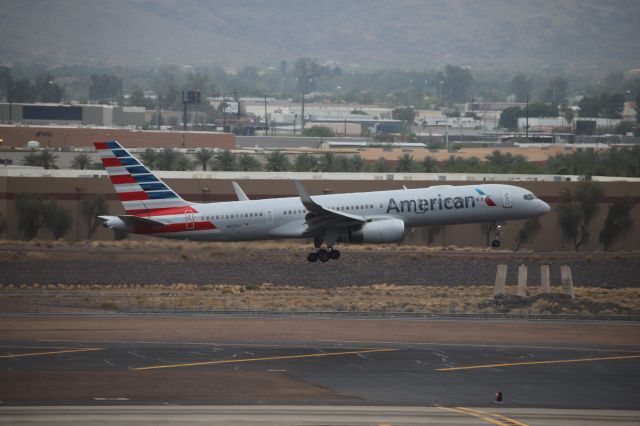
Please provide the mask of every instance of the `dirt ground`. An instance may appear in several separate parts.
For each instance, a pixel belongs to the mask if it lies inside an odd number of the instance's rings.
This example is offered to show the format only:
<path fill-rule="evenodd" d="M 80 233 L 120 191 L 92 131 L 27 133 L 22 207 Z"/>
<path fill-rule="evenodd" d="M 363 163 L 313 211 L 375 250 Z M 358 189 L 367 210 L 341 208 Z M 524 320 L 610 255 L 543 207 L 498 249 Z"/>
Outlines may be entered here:
<path fill-rule="evenodd" d="M 383 284 L 427 286 L 480 286 L 494 284 L 497 264 L 508 264 L 508 282 L 516 283 L 518 266 L 525 263 L 529 268 L 529 283 L 533 286 L 540 284 L 540 264 L 550 264 L 552 284 L 560 282 L 560 265 L 570 265 L 575 286 L 619 288 L 640 286 L 640 253 L 605 253 L 587 254 L 563 253 L 545 254 L 475 251 L 439 251 L 426 247 L 392 246 L 374 247 L 344 246 L 341 259 L 325 263 L 308 263 L 306 259 L 307 247 L 301 244 L 259 245 L 181 243 L 147 244 L 128 242 L 112 245 L 103 242 L 70 244 L 48 243 L 22 243 L 8 242 L 0 245 L 0 285 L 66 284 L 81 285 L 144 285 L 153 284 L 170 285 L 180 283 L 203 285 L 258 285 L 263 283 L 324 288 L 342 286 Z"/>
<path fill-rule="evenodd" d="M 326 340 L 372 342 L 428 342 L 474 344 L 500 344 L 611 345 L 640 345 L 640 332 L 637 324 L 622 322 L 573 322 L 569 328 L 564 322 L 521 321 L 457 320 L 453 321 L 388 319 L 330 319 L 261 317 L 257 318 L 195 317 L 131 317 L 120 316 L 114 317 L 50 318 L 0 318 L 0 340 L 69 340 L 98 341 L 102 340 L 196 342 L 234 341 L 238 342 Z"/>

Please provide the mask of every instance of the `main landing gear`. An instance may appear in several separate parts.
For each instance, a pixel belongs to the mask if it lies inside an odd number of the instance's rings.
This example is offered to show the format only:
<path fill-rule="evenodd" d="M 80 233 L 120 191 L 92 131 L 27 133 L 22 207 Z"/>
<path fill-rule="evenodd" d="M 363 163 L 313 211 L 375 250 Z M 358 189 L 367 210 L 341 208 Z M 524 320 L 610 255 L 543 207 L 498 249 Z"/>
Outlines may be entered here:
<path fill-rule="evenodd" d="M 310 262 L 315 262 L 319 260 L 324 263 L 331 259 L 335 260 L 339 259 L 340 255 L 340 251 L 336 249 L 328 248 L 327 250 L 323 249 L 319 249 L 315 251 L 308 254 L 307 259 Z"/>
<path fill-rule="evenodd" d="M 339 259 L 340 255 L 341 254 L 339 250 L 335 249 L 331 246 L 327 246 L 327 249 L 321 248 L 322 243 L 322 239 L 314 239 L 315 251 L 308 254 L 307 259 L 311 263 L 319 261 L 325 263 L 331 259 L 335 260 Z"/>

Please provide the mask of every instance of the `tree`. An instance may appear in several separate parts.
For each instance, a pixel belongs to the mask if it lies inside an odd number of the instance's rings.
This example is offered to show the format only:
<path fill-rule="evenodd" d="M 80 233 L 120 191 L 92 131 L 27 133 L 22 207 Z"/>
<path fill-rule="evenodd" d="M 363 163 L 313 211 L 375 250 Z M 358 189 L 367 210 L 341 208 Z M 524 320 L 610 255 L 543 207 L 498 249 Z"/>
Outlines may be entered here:
<path fill-rule="evenodd" d="M 611 95 L 606 92 L 602 92 L 599 97 L 584 97 L 579 101 L 578 105 L 580 109 L 580 117 L 597 117 L 618 119 L 622 117 L 622 113 L 624 106 L 624 96 L 620 94 L 615 94 Z"/>
<path fill-rule="evenodd" d="M 258 171 L 261 169 L 261 165 L 259 161 L 255 157 L 250 154 L 246 153 L 241 153 L 238 158 L 238 166 L 239 170 L 244 171 Z"/>
<path fill-rule="evenodd" d="M 11 99 L 11 102 L 24 103 L 31 103 L 35 101 L 36 97 L 35 90 L 30 80 L 25 78 L 23 79 L 11 82 L 9 94 L 9 98 Z"/>
<path fill-rule="evenodd" d="M 163 148 L 160 152 L 156 153 L 157 155 L 155 160 L 154 165 L 158 170 L 174 170 L 175 164 L 177 159 L 178 153 L 175 149 L 171 148 Z"/>
<path fill-rule="evenodd" d="M 392 112 L 392 118 L 396 120 L 401 120 L 407 123 L 411 124 L 414 122 L 416 113 L 412 107 L 397 107 Z"/>
<path fill-rule="evenodd" d="M 409 154 L 405 152 L 396 162 L 396 172 L 410 173 L 414 170 L 415 164 L 413 157 Z"/>
<path fill-rule="evenodd" d="M 596 184 L 589 181 L 584 181 L 579 183 L 574 193 L 567 190 L 563 191 L 560 196 L 560 201 L 558 205 L 558 222 L 564 239 L 573 243 L 575 251 L 579 251 L 580 247 L 589 240 L 591 222 L 598 209 L 598 201 L 602 196 L 603 190 Z"/>
<path fill-rule="evenodd" d="M 517 252 L 522 244 L 528 244 L 533 242 L 533 237 L 540 231 L 541 227 L 538 216 L 525 221 L 522 227 L 519 231 L 516 237 L 516 242 L 517 244 L 514 250 Z"/>
<path fill-rule="evenodd" d="M 103 103 L 118 98 L 120 94 L 122 85 L 122 80 L 115 76 L 104 74 L 94 74 L 90 76 L 89 100 L 94 102 Z"/>
<path fill-rule="evenodd" d="M 522 116 L 523 112 L 520 107 L 508 107 L 501 112 L 500 116 L 499 125 L 500 127 L 512 130 L 518 130 L 518 118 Z"/>
<path fill-rule="evenodd" d="M 30 240 L 36 237 L 37 234 L 42 225 L 43 203 L 42 198 L 38 196 L 34 196 L 30 194 L 22 193 L 18 193 L 16 200 L 16 208 L 18 212 L 18 228 L 22 233 L 25 239 Z"/>
<path fill-rule="evenodd" d="M 42 167 L 46 169 L 58 169 L 56 164 L 58 156 L 53 155 L 49 150 L 44 150 L 39 153 L 30 153 L 25 155 L 22 160 L 21 164 L 27 166 Z"/>
<path fill-rule="evenodd" d="M 326 152 L 321 158 L 318 164 L 319 171 L 324 172 L 337 172 L 337 162 L 335 154 L 332 152 Z"/>
<path fill-rule="evenodd" d="M 48 103 L 58 103 L 62 100 L 63 94 L 63 89 L 58 84 L 54 82 L 54 78 L 50 73 L 45 73 L 37 76 L 35 80 L 34 91 L 38 101 Z"/>
<path fill-rule="evenodd" d="M 82 153 L 75 156 L 74 157 L 70 166 L 74 169 L 84 170 L 89 168 L 93 163 L 93 162 L 91 158 L 88 154 Z"/>
<path fill-rule="evenodd" d="M 433 173 L 438 171 L 437 161 L 432 157 L 430 156 L 426 156 L 423 160 L 421 164 L 422 166 L 422 171 L 426 173 Z"/>
<path fill-rule="evenodd" d="M 336 132 L 334 132 L 332 128 L 327 126 L 313 126 L 307 127 L 302 131 L 302 136 L 312 136 L 322 138 L 330 138 L 336 136 Z"/>
<path fill-rule="evenodd" d="M 236 170 L 236 156 L 231 151 L 227 150 L 223 150 L 215 154 L 213 164 L 216 170 L 227 171 L 232 171 Z"/>
<path fill-rule="evenodd" d="M 568 89 L 569 85 L 566 79 L 562 77 L 554 77 L 549 83 L 548 87 L 543 94 L 542 98 L 544 102 L 555 104 L 565 104 L 568 96 Z"/>
<path fill-rule="evenodd" d="M 639 92 L 636 98 L 636 122 L 640 124 L 640 92 Z"/>
<path fill-rule="evenodd" d="M 143 91 L 139 89 L 135 89 L 129 96 L 127 102 L 129 106 L 134 106 L 148 108 L 153 108 L 153 101 L 149 99 L 145 96 Z"/>
<path fill-rule="evenodd" d="M 317 165 L 318 162 L 315 156 L 311 155 L 307 153 L 302 153 L 296 157 L 294 166 L 294 170 L 300 172 L 306 172 L 313 171 Z"/>
<path fill-rule="evenodd" d="M 57 240 L 63 237 L 68 232 L 71 227 L 72 221 L 71 213 L 66 209 L 61 208 L 55 201 L 51 201 L 46 205 L 44 207 L 42 217 L 42 223 L 45 229 L 52 232 L 54 239 Z"/>
<path fill-rule="evenodd" d="M 609 206 L 608 213 L 604 223 L 603 228 L 599 236 L 599 242 L 604 246 L 604 251 L 608 251 L 611 246 L 622 237 L 629 233 L 634 225 L 633 220 L 631 216 L 631 212 L 634 206 L 633 200 L 627 195 L 624 198 L 617 200 Z"/>
<path fill-rule="evenodd" d="M 182 153 L 178 153 L 177 157 L 172 170 L 180 171 L 184 171 L 193 170 L 194 166 L 193 162 L 192 162 L 188 156 Z"/>
<path fill-rule="evenodd" d="M 381 157 L 373 164 L 373 168 L 372 166 L 374 172 L 383 173 L 388 172 L 390 169 L 388 162 L 382 157 Z"/>
<path fill-rule="evenodd" d="M 201 148 L 194 153 L 196 163 L 201 167 L 203 171 L 207 171 L 208 164 L 214 156 L 214 153 L 211 149 Z"/>
<path fill-rule="evenodd" d="M 87 224 L 87 240 L 91 239 L 95 232 L 99 224 L 99 220 L 98 216 L 108 215 L 109 211 L 107 203 L 102 195 L 98 194 L 90 198 L 83 198 L 81 205 L 81 213 L 85 219 Z"/>
<path fill-rule="evenodd" d="M 533 82 L 531 77 L 527 77 L 522 74 L 517 74 L 512 79 L 510 87 L 511 91 L 516 97 L 516 102 L 525 102 L 527 94 L 531 92 L 533 88 Z"/>
<path fill-rule="evenodd" d="M 266 155 L 266 170 L 269 171 L 278 172 L 287 171 L 290 167 L 290 163 L 288 159 L 281 151 L 276 150 Z"/>
<path fill-rule="evenodd" d="M 438 81 L 444 81 L 444 90 L 443 95 L 446 100 L 452 102 L 463 102 L 467 101 L 467 94 L 474 80 L 470 70 L 469 69 L 451 65 L 446 65 L 444 74 L 440 73 L 438 75 Z"/>
<path fill-rule="evenodd" d="M 145 166 L 146 166 L 150 169 L 155 169 L 156 167 L 156 163 L 158 159 L 158 155 L 156 151 L 154 149 L 150 148 L 146 148 L 144 152 L 140 154 L 139 158 Z"/>

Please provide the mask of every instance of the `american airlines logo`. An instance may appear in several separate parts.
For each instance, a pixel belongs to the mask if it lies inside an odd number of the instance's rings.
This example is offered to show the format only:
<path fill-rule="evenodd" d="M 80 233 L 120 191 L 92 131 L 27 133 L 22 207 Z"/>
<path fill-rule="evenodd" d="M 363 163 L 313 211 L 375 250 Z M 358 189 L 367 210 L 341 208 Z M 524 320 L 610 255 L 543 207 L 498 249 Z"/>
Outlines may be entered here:
<path fill-rule="evenodd" d="M 413 212 L 423 214 L 428 211 L 460 209 L 474 208 L 476 205 L 476 199 L 474 196 L 456 197 L 447 197 L 443 198 L 439 196 L 437 198 L 401 200 L 397 201 L 393 198 L 389 199 L 386 213 L 396 212 L 395 213 Z M 488 206 L 496 206 L 495 202 L 486 194 L 479 189 L 475 189 Z"/>
<path fill-rule="evenodd" d="M 386 213 L 394 212 L 399 213 L 410 212 L 421 213 L 425 213 L 428 211 L 474 208 L 476 205 L 475 197 L 471 196 L 466 196 L 464 197 L 442 197 L 426 199 L 421 199 L 401 200 L 397 202 L 394 198 L 389 199 Z"/>

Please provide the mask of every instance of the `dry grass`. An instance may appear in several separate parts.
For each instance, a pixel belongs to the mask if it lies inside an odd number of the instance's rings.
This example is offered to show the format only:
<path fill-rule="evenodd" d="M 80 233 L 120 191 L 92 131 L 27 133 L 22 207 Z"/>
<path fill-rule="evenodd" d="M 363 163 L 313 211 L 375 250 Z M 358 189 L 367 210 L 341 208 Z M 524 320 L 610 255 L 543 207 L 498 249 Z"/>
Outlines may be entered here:
<path fill-rule="evenodd" d="M 274 286 L 269 283 L 249 286 L 231 285 L 217 285 L 199 286 L 187 283 L 171 285 L 39 285 L 15 287 L 6 285 L 0 292 L 0 307 L 3 312 L 71 312 L 117 310 L 131 310 L 246 311 L 290 312 L 321 311 L 386 313 L 499 313 L 532 314 L 640 315 L 640 289 L 576 288 L 576 300 L 571 300 L 557 294 L 543 295 L 532 288 L 529 298 L 521 299 L 509 294 L 503 303 L 497 303 L 492 300 L 492 286 L 454 287 L 400 286 L 384 284 L 330 288 L 311 288 L 299 286 Z"/>

